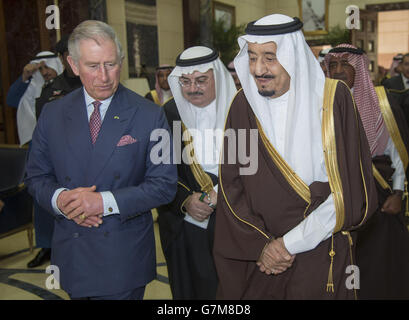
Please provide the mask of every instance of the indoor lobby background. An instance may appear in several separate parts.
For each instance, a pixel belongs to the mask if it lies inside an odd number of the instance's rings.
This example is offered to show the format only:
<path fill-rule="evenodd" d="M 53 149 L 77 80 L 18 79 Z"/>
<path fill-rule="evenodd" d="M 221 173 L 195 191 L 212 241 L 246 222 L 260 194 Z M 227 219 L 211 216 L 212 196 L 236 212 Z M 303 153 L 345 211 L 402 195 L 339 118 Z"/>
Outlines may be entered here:
<path fill-rule="evenodd" d="M 305 0 L 92 0 L 0 0 L 0 135 L 0 144 L 14 145 L 18 143 L 16 124 L 16 109 L 6 105 L 6 96 L 10 85 L 21 75 L 23 68 L 38 52 L 52 49 L 61 36 L 68 34 L 82 21 L 90 19 L 104 20 L 115 29 L 125 50 L 125 57 L 120 81 L 127 87 L 143 96 L 154 87 L 154 69 L 161 64 L 175 65 L 176 56 L 187 47 L 200 44 L 213 44 L 221 35 L 212 35 L 211 21 L 224 21 L 225 33 L 230 29 L 241 31 L 245 24 L 272 13 L 279 13 L 303 19 L 303 7 Z M 373 0 L 363 1 L 341 0 L 311 0 L 323 3 L 325 21 L 322 28 L 306 31 L 305 36 L 316 56 L 321 49 L 330 46 L 331 35 L 341 37 L 346 35 L 350 42 L 366 50 L 371 60 L 371 73 L 374 81 L 381 67 L 388 70 L 395 54 L 409 52 L 409 1 Z M 29 250 L 29 240 L 33 228 L 29 227 L 0 235 L 0 300 L 19 299 L 68 299 L 68 295 L 62 290 L 48 290 L 45 285 L 50 274 L 46 273 L 47 264 L 30 270 L 26 268 L 27 262 L 33 258 L 39 249 Z M 155 232 L 157 248 L 157 278 L 146 288 L 145 299 L 171 299 L 166 264 L 160 244 L 158 227 L 155 221 Z M 347 6 L 356 5 L 360 10 L 361 28 L 357 30 L 346 30 Z M 51 15 L 45 11 L 50 5 L 58 6 L 60 29 L 47 29 L 45 21 Z"/>

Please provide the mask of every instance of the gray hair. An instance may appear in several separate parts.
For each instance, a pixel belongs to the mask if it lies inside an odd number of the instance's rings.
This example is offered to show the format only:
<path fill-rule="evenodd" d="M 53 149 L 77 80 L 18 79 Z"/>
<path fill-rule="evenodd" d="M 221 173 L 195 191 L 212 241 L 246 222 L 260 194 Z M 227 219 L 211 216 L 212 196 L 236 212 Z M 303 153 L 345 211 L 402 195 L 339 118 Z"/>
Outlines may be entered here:
<path fill-rule="evenodd" d="M 121 45 L 116 33 L 112 27 L 105 23 L 101 21 L 93 20 L 86 20 L 81 23 L 74 29 L 69 38 L 68 43 L 68 48 L 69 54 L 77 65 L 80 57 L 79 44 L 81 40 L 86 40 L 90 39 L 94 40 L 98 45 L 100 39 L 111 40 L 115 43 L 117 50 L 117 55 L 120 62 L 124 57 L 124 53 Z"/>

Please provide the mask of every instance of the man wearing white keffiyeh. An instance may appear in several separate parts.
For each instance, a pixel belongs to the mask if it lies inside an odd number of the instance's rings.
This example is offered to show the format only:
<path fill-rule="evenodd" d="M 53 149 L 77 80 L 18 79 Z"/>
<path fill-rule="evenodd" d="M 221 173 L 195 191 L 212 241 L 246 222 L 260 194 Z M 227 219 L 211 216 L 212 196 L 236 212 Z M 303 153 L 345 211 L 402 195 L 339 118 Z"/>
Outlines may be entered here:
<path fill-rule="evenodd" d="M 212 255 L 212 245 L 214 233 L 214 223 L 218 189 L 217 180 L 224 123 L 228 108 L 236 90 L 233 78 L 220 60 L 216 51 L 204 46 L 196 46 L 187 49 L 178 56 L 175 67 L 169 76 L 168 81 L 174 98 L 163 105 L 166 115 L 176 141 L 180 141 L 174 153 L 175 157 L 180 156 L 181 160 L 178 164 L 178 190 L 174 201 L 166 207 L 158 208 L 158 216 L 162 245 L 167 262 L 173 299 L 215 299 L 217 284 L 217 277 Z"/>
<path fill-rule="evenodd" d="M 354 251 L 351 230 L 364 223 L 374 210 L 376 200 L 372 175 L 369 148 L 360 122 L 357 118 L 349 91 L 345 84 L 326 78 L 317 60 L 306 43 L 302 31 L 303 23 L 298 19 L 279 14 L 273 14 L 247 24 L 246 34 L 238 38 L 240 50 L 234 61 L 235 67 L 243 89 L 234 98 L 227 117 L 225 131 L 258 130 L 258 171 L 252 176 L 240 176 L 240 164 L 222 163 L 219 170 L 219 187 L 215 234 L 214 254 L 219 280 L 218 298 L 225 299 L 354 299 L 354 291 L 345 287 L 345 269 Z M 226 158 L 231 153 L 235 154 L 235 140 L 225 139 L 222 153 Z"/>

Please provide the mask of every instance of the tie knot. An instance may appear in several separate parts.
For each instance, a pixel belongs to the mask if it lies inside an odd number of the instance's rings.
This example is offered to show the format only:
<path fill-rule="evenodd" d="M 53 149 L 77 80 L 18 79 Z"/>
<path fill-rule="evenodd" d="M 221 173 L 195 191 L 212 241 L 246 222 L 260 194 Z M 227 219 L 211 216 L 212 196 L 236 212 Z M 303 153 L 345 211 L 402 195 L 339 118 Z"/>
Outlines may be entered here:
<path fill-rule="evenodd" d="M 94 109 L 97 110 L 98 110 L 100 106 L 102 103 L 99 101 L 95 101 L 91 103 L 94 105 Z"/>

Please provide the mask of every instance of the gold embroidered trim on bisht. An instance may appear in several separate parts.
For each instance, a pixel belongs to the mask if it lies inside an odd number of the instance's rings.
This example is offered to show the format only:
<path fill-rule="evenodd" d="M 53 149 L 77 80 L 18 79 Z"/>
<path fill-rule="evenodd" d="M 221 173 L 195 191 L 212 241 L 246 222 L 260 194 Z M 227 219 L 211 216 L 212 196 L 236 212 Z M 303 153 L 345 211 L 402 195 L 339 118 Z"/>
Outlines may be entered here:
<path fill-rule="evenodd" d="M 387 97 L 386 92 L 383 86 L 376 86 L 375 90 L 379 100 L 379 104 L 382 115 L 386 126 L 388 131 L 399 154 L 401 160 L 404 166 L 404 170 L 406 171 L 409 161 L 409 157 L 404 143 L 400 134 L 400 132 L 394 116 Z"/>
<path fill-rule="evenodd" d="M 405 173 L 408 165 L 409 159 L 407 150 L 400 133 L 399 128 L 397 124 L 388 100 L 384 86 L 376 86 L 375 90 L 379 100 L 379 104 L 382 115 L 386 126 L 394 144 L 399 154 L 401 160 L 403 164 Z M 406 202 L 405 215 L 409 217 L 409 202 L 407 186 L 407 180 L 405 179 L 404 193 L 404 197 L 406 197 Z M 388 184 L 390 191 L 392 191 Z"/>
<path fill-rule="evenodd" d="M 189 188 L 184 184 L 182 182 L 178 181 L 177 183 L 187 190 L 187 191 L 191 191 L 190 188 Z"/>
<path fill-rule="evenodd" d="M 303 200 L 310 204 L 311 200 L 311 196 L 309 188 L 301 178 L 291 168 L 287 163 L 275 149 L 270 142 L 266 136 L 260 123 L 256 117 L 256 120 L 260 136 L 264 145 L 266 148 L 273 161 L 277 167 L 283 175 L 289 184 L 297 193 Z"/>
<path fill-rule="evenodd" d="M 156 91 L 157 90 L 151 90 L 150 92 L 152 97 L 155 104 L 160 105 L 161 105 L 158 95 Z"/>
<path fill-rule="evenodd" d="M 198 162 L 194 152 L 193 139 L 185 125 L 184 125 L 182 121 L 182 124 L 183 135 L 187 135 L 187 139 L 183 139 L 186 147 L 186 153 L 189 158 L 190 168 L 196 180 L 200 186 L 201 190 L 209 194 L 213 190 L 214 186 L 212 180 L 208 174 L 204 171 L 202 167 Z"/>
<path fill-rule="evenodd" d="M 219 191 L 221 191 L 224 199 L 229 209 L 234 216 L 240 221 L 256 230 L 269 240 L 270 240 L 270 237 L 264 232 L 259 228 L 251 223 L 243 219 L 236 213 L 232 207 L 229 202 L 226 194 L 224 190 L 223 183 L 221 165 L 222 161 L 220 161 L 219 166 Z M 230 104 L 229 109 L 225 118 L 224 131 L 226 130 L 226 125 L 231 106 L 236 97 L 242 90 L 242 89 L 243 88 L 239 89 L 235 96 L 232 100 Z M 221 152 L 222 156 L 224 152 L 224 138 L 223 140 L 222 153 Z"/>
<path fill-rule="evenodd" d="M 372 164 L 373 173 L 374 177 L 379 184 L 380 184 L 383 189 L 389 189 L 392 193 L 392 190 L 390 186 L 387 182 L 382 176 L 376 168 L 374 164 Z"/>
<path fill-rule="evenodd" d="M 343 193 L 342 182 L 340 176 L 338 165 L 337 153 L 336 149 L 335 130 L 333 114 L 333 107 L 335 92 L 339 81 L 327 78 L 325 83 L 322 122 L 322 142 L 324 151 L 324 155 L 330 188 L 333 195 L 336 213 L 336 224 L 334 230 L 335 233 L 341 230 L 344 224 L 345 217 L 345 213 Z"/>

